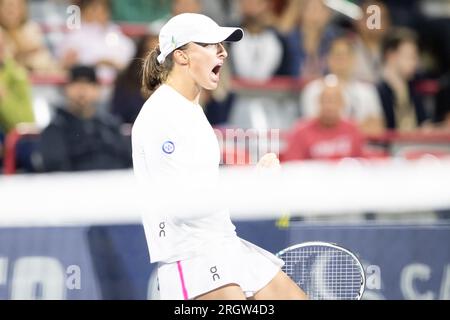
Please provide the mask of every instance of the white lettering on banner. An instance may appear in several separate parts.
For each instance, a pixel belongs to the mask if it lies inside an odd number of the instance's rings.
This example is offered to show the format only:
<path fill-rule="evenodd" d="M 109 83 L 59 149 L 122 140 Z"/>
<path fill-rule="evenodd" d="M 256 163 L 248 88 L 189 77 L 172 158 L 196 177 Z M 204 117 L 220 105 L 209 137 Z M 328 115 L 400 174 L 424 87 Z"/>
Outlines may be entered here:
<path fill-rule="evenodd" d="M 243 165 L 247 163 L 256 164 L 261 157 L 268 153 L 274 153 L 279 156 L 280 148 L 280 130 L 278 129 L 263 130 L 251 129 L 226 129 L 224 133 L 217 129 L 214 129 L 220 148 L 220 149 L 225 151 L 222 161 L 222 164 L 229 165 Z M 248 155 L 250 159 L 246 159 L 246 152 L 243 151 L 248 151 Z"/>
<path fill-rule="evenodd" d="M 400 283 L 401 289 L 405 298 L 409 300 L 433 300 L 434 296 L 433 292 L 429 291 L 422 293 L 418 292 L 415 287 L 415 283 L 417 280 L 426 281 L 430 279 L 431 270 L 429 266 L 419 263 L 415 263 L 405 267 L 401 272 Z"/>
<path fill-rule="evenodd" d="M 379 266 L 373 265 L 371 265 L 367 267 L 366 272 L 366 288 L 372 290 L 380 290 L 381 288 L 381 271 Z"/>
<path fill-rule="evenodd" d="M 65 273 L 62 265 L 57 259 L 48 257 L 36 256 L 38 257 L 24 257 L 17 260 L 14 265 L 11 295 L 11 300 L 60 300 L 65 298 Z M 37 292 L 39 287 L 41 287 L 41 292 Z"/>
<path fill-rule="evenodd" d="M 7 283 L 8 265 L 8 258 L 4 258 L 0 257 L 0 285 L 4 285 Z"/>
<path fill-rule="evenodd" d="M 370 290 L 371 289 L 366 289 L 363 294 L 362 300 L 386 300 L 385 296 L 378 291 Z"/>
<path fill-rule="evenodd" d="M 36 256 L 18 258 L 11 267 L 12 271 L 11 288 L 10 297 L 6 297 L 15 300 L 19 299 L 30 300 L 53 299 L 60 300 L 65 298 L 66 294 L 66 290 L 81 290 L 81 268 L 77 265 L 70 265 L 64 270 L 63 266 L 58 259 L 52 257 Z M 0 257 L 0 285 L 8 285 L 8 269 L 9 259 L 5 257 Z"/>
<path fill-rule="evenodd" d="M 71 5 L 69 6 L 68 6 L 66 11 L 69 16 L 68 17 L 66 21 L 66 25 L 69 30 L 81 29 L 81 10 L 79 6 L 75 5 Z"/>
<path fill-rule="evenodd" d="M 81 270 L 79 266 L 75 265 L 70 265 L 66 270 L 67 275 L 66 284 L 67 289 L 72 290 L 81 290 Z"/>
<path fill-rule="evenodd" d="M 64 269 L 63 265 L 57 258 L 41 256 L 20 257 L 13 264 L 9 258 L 0 256 L 0 286 L 11 286 L 10 295 L 5 299 L 22 299 L 26 300 L 37 299 L 50 299 L 61 300 L 66 298 L 67 290 L 81 290 L 81 268 L 76 265 L 71 265 Z M 429 265 L 421 263 L 414 263 L 405 266 L 400 273 L 400 289 L 405 299 L 415 299 L 430 300 L 435 299 L 450 300 L 450 264 L 444 265 L 441 279 L 433 278 L 433 282 L 431 282 L 432 269 Z M 380 290 L 382 286 L 382 281 L 380 267 L 375 265 L 369 265 L 365 267 L 366 273 L 366 291 L 362 299 L 386 299 Z M 159 291 L 157 279 L 157 270 L 154 271 L 149 279 L 147 297 L 149 299 L 159 299 Z M 218 268 L 213 265 L 210 269 L 213 280 L 219 280 Z M 422 282 L 423 287 L 428 284 L 434 285 L 432 290 L 419 289 L 418 282 Z M 439 274 L 438 270 L 433 269 L 433 274 Z M 12 272 L 8 272 L 11 268 Z"/>
<path fill-rule="evenodd" d="M 367 7 L 367 14 L 371 15 L 367 18 L 366 25 L 369 30 L 373 30 L 375 29 L 380 30 L 381 28 L 381 10 L 379 6 L 375 5 L 371 5 Z"/>
<path fill-rule="evenodd" d="M 443 300 L 450 300 L 450 265 L 447 265 L 444 269 L 442 283 L 440 293 L 440 299 Z"/>

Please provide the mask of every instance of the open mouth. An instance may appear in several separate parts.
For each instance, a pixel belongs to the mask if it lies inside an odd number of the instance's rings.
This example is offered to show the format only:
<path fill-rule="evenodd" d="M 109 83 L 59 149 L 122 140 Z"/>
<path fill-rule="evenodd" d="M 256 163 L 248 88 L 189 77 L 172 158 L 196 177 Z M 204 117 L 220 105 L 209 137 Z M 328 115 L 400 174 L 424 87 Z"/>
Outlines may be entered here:
<path fill-rule="evenodd" d="M 212 73 L 217 76 L 220 74 L 220 70 L 222 66 L 223 65 L 219 64 L 217 65 L 212 69 Z"/>

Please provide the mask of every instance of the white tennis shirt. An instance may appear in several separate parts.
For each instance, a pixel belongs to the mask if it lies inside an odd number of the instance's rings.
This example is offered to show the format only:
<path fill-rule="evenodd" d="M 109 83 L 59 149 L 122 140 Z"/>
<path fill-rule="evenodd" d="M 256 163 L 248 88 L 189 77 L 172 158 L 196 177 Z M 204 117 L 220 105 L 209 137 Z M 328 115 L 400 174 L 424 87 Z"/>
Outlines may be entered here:
<path fill-rule="evenodd" d="M 193 184 L 199 182 L 195 177 L 197 171 L 208 178 L 208 184 L 217 177 L 220 159 L 220 150 L 216 136 L 201 107 L 187 99 L 171 87 L 167 85 L 161 85 L 152 95 L 143 106 L 133 126 L 132 135 L 134 173 L 141 187 L 140 199 L 143 204 L 143 221 L 151 262 L 163 261 L 168 263 L 181 260 L 208 252 L 225 241 L 236 238 L 235 227 L 231 221 L 228 210 L 212 210 L 206 213 L 197 214 L 186 209 L 176 214 L 169 210 L 171 203 L 176 203 L 177 199 L 176 191 L 172 196 L 170 188 L 164 188 L 155 193 L 152 188 L 158 189 L 158 181 L 176 185 L 183 177 L 194 175 Z M 164 198 L 169 200 L 166 206 L 152 206 L 161 195 L 162 191 Z M 197 192 L 198 201 L 202 201 L 202 194 Z"/>

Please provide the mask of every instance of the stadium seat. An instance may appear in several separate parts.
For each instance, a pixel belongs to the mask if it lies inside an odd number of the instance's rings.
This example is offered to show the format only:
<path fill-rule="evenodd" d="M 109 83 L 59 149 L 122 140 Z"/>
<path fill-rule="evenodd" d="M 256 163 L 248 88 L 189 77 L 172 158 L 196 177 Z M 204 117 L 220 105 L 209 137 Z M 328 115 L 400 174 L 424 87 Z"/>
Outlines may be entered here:
<path fill-rule="evenodd" d="M 37 139 L 39 136 L 40 130 L 32 124 L 19 124 L 18 126 L 6 135 L 5 144 L 3 173 L 7 175 L 15 174 L 18 168 L 24 169 L 26 171 L 35 171 L 32 162 L 32 154 L 37 143 Z"/>

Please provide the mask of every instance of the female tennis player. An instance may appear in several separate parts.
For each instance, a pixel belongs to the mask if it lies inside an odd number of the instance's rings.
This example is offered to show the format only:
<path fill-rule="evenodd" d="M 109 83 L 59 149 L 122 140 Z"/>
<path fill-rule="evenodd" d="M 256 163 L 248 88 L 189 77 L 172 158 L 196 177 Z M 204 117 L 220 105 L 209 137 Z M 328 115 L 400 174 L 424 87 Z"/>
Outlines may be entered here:
<path fill-rule="evenodd" d="M 169 182 L 176 186 L 178 177 L 195 172 L 211 177 L 217 175 L 220 159 L 218 141 L 199 104 L 199 98 L 203 89 L 212 90 L 217 88 L 220 77 L 220 70 L 228 55 L 222 43 L 226 41 L 239 41 L 243 36 L 242 29 L 221 27 L 204 15 L 187 13 L 175 16 L 164 25 L 159 34 L 159 47 L 148 54 L 143 65 L 143 87 L 153 93 L 144 105 L 133 127 L 132 135 L 134 172 L 143 187 L 149 181 Z M 162 206 L 144 213 L 143 221 L 151 262 L 158 262 L 158 279 L 161 299 L 302 299 L 306 298 L 305 294 L 281 269 L 283 262 L 269 252 L 238 237 L 228 211 L 224 210 L 194 214 L 175 214 L 166 208 L 177 201 L 176 193 L 171 200 L 170 188 L 164 188 L 168 200 L 167 207 Z M 267 154 L 260 161 L 258 166 L 269 167 L 280 164 L 275 154 Z M 151 203 L 159 197 L 144 189 L 143 201 Z"/>

